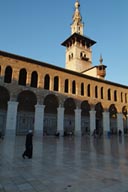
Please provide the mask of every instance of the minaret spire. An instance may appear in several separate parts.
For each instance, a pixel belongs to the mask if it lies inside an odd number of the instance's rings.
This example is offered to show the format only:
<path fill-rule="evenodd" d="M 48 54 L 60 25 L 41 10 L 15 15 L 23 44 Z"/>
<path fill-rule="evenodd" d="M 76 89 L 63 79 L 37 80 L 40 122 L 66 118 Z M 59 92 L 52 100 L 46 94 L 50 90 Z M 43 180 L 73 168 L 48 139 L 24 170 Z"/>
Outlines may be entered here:
<path fill-rule="evenodd" d="M 79 35 L 83 35 L 83 28 L 84 26 L 82 22 L 82 19 L 79 8 L 80 8 L 80 4 L 78 0 L 76 0 L 75 5 L 75 11 L 72 18 L 73 22 L 71 26 L 71 34 L 76 33 L 81 34 Z"/>

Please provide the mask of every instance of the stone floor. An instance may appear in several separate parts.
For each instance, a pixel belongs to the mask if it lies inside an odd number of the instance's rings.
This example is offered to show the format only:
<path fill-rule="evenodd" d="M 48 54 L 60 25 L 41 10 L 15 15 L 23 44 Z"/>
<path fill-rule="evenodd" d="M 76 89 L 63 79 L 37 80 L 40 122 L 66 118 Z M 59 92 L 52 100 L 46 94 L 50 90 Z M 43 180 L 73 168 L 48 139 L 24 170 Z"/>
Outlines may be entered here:
<path fill-rule="evenodd" d="M 23 159 L 22 154 L 24 150 L 25 136 L 17 136 L 13 138 L 12 136 L 6 136 L 4 140 L 0 140 L 0 192 L 69 192 L 128 192 L 128 137 L 118 138 L 120 137 L 105 138 L 95 139 L 91 137 L 70 137 L 66 138 L 62 137 L 58 138 L 52 137 L 44 137 L 34 136 L 33 141 L 34 144 L 33 157 L 32 159 Z"/>

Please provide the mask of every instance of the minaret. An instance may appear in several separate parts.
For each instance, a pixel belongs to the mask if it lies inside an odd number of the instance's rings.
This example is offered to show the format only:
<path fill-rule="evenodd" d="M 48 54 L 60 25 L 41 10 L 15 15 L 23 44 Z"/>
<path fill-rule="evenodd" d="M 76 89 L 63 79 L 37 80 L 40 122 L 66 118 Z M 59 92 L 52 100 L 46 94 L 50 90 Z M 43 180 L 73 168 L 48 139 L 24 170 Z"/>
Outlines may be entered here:
<path fill-rule="evenodd" d="M 103 59 L 101 54 L 100 56 L 100 60 L 99 58 L 100 63 L 97 67 L 97 74 L 98 78 L 103 79 L 105 78 L 106 74 L 106 67 L 108 67 L 103 64 Z"/>
<path fill-rule="evenodd" d="M 73 21 L 71 25 L 71 36 L 62 43 L 62 45 L 66 47 L 66 69 L 68 69 L 82 73 L 84 71 L 92 67 L 92 55 L 91 46 L 95 44 L 96 42 L 87 37 L 83 35 L 84 23 L 83 25 L 82 18 L 80 12 L 80 3 L 76 0 L 75 5 L 75 10 L 72 19 Z"/>
<path fill-rule="evenodd" d="M 76 33 L 81 34 L 79 35 L 83 35 L 83 31 L 84 25 L 82 22 L 82 18 L 79 10 L 80 5 L 78 1 L 76 1 L 75 6 L 75 10 L 74 14 L 72 18 L 73 22 L 71 26 L 71 34 Z"/>

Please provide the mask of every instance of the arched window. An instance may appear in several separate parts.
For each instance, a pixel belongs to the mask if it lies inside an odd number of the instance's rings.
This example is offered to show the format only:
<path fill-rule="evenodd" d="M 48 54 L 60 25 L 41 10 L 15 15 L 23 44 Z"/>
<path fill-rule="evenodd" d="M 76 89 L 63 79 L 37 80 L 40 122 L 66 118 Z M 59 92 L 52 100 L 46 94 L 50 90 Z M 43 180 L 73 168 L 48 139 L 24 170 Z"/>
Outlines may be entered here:
<path fill-rule="evenodd" d="M 31 77 L 31 87 L 33 87 L 37 88 L 38 76 L 37 72 L 35 71 L 33 71 Z"/>
<path fill-rule="evenodd" d="M 112 90 L 108 89 L 108 100 L 111 100 L 111 91 Z"/>
<path fill-rule="evenodd" d="M 88 84 L 87 89 L 87 96 L 90 97 L 90 84 Z"/>
<path fill-rule="evenodd" d="M 20 70 L 19 76 L 19 80 L 18 84 L 21 85 L 26 85 L 26 79 L 27 75 L 26 68 L 25 70 L 24 68 Z"/>
<path fill-rule="evenodd" d="M 6 67 L 5 71 L 4 82 L 7 83 L 11 83 L 12 77 L 12 69 L 9 65 L 8 67 Z"/>
<path fill-rule="evenodd" d="M 101 99 L 104 99 L 103 92 L 103 87 L 101 87 Z"/>
<path fill-rule="evenodd" d="M 127 93 L 125 93 L 125 103 L 127 103 Z"/>
<path fill-rule="evenodd" d="M 72 83 L 72 94 L 76 94 L 76 82 L 74 80 Z"/>
<path fill-rule="evenodd" d="M 123 93 L 121 91 L 121 102 L 123 102 Z"/>
<path fill-rule="evenodd" d="M 81 96 L 84 96 L 84 83 L 81 83 Z"/>
<path fill-rule="evenodd" d="M 58 91 L 59 83 L 59 79 L 57 75 L 55 78 L 54 76 L 54 91 Z"/>
<path fill-rule="evenodd" d="M 67 79 L 66 78 L 65 83 L 64 92 L 67 93 L 68 93 L 69 87 L 69 80 Z"/>
<path fill-rule="evenodd" d="M 98 89 L 96 85 L 95 90 L 95 98 L 98 98 Z"/>
<path fill-rule="evenodd" d="M 44 85 L 44 89 L 45 89 L 49 90 L 50 84 L 50 78 L 48 74 L 46 76 L 45 74 Z"/>
<path fill-rule="evenodd" d="M 117 91 L 115 89 L 114 94 L 114 101 L 117 101 Z"/>

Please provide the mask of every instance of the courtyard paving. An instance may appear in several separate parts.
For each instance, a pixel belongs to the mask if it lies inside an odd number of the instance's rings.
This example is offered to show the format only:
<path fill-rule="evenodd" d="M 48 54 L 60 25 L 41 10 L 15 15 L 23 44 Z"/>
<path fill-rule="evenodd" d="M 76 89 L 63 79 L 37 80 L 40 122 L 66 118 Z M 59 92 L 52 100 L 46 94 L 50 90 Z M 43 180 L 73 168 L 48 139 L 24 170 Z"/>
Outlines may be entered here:
<path fill-rule="evenodd" d="M 43 137 L 36 135 L 33 138 L 34 149 L 33 150 L 33 159 L 23 159 L 22 154 L 24 150 L 25 136 L 19 136 L 13 137 L 9 135 L 4 138 L 4 140 L 0 140 L 0 192 L 128 192 L 128 138 L 127 136 L 120 138 L 117 136 L 108 138 L 108 137 L 97 139 L 88 136 L 78 137 L 68 137 L 66 138 L 62 137 L 58 138 L 54 137 Z"/>

